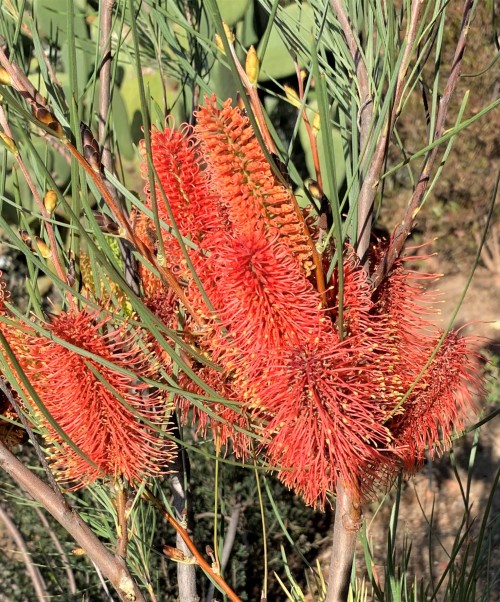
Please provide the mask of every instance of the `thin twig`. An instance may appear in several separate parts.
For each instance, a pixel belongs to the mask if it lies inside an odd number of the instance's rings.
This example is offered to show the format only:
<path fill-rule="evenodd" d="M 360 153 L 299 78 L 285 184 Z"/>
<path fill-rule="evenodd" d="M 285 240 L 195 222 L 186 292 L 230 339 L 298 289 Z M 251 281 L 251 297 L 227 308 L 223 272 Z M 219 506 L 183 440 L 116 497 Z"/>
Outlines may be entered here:
<path fill-rule="evenodd" d="M 0 467 L 4 469 L 24 491 L 28 493 L 50 513 L 74 539 L 80 547 L 84 549 L 88 557 L 111 583 L 123 601 L 146 602 L 142 594 L 123 561 L 116 558 L 103 544 L 75 511 L 69 511 L 52 490 L 40 479 L 28 469 L 8 450 L 1 440 L 0 442 Z"/>
<path fill-rule="evenodd" d="M 112 16 L 115 0 L 101 0 L 99 9 L 100 31 L 100 42 L 99 46 L 101 55 L 101 63 L 99 71 L 98 130 L 99 143 L 101 144 L 102 148 L 101 162 L 106 169 L 113 172 L 113 165 L 107 128 L 107 122 L 110 108 L 111 88 L 110 89 L 112 60 L 111 51 L 111 36 Z"/>
<path fill-rule="evenodd" d="M 184 527 L 179 524 L 177 520 L 173 518 L 169 512 L 150 490 L 146 489 L 144 495 L 162 514 L 166 519 L 174 528 L 181 537 L 196 560 L 197 563 L 215 582 L 224 594 L 233 602 L 241 602 L 240 599 L 221 576 L 214 572 L 210 565 L 204 558 L 198 550 Z"/>
<path fill-rule="evenodd" d="M 34 509 L 46 531 L 52 540 L 57 551 L 63 563 L 68 580 L 68 587 L 71 594 L 76 594 L 77 592 L 76 583 L 73 571 L 67 555 L 56 534 L 50 525 L 44 514 L 39 508 L 35 506 Z"/>
<path fill-rule="evenodd" d="M 220 565 L 222 575 L 229 561 L 236 537 L 239 520 L 242 508 L 242 504 L 238 502 L 233 507 L 224 539 L 224 543 L 222 551 Z M 212 602 L 214 593 L 214 585 L 211 583 L 206 596 L 206 602 Z"/>
<path fill-rule="evenodd" d="M 406 240 L 410 233 L 416 216 L 419 210 L 430 180 L 431 173 L 438 154 L 439 145 L 436 145 L 427 155 L 424 159 L 419 178 L 402 222 L 395 228 L 388 251 L 381 262 L 377 267 L 372 277 L 373 287 L 378 287 L 393 265 L 400 253 Z M 459 79 L 473 7 L 473 0 L 466 0 L 464 5 L 461 29 L 455 52 L 449 77 L 447 81 L 444 94 L 439 103 L 434 136 L 435 141 L 443 135 L 450 101 Z"/>
<path fill-rule="evenodd" d="M 2 520 L 11 537 L 17 546 L 18 550 L 22 557 L 28 574 L 32 582 L 37 598 L 39 602 L 46 602 L 49 598 L 49 594 L 42 576 L 38 568 L 33 562 L 31 558 L 31 555 L 20 531 L 9 516 L 0 505 L 0 520 Z"/>
<path fill-rule="evenodd" d="M 111 149 L 108 128 L 108 121 L 111 103 L 111 75 L 112 59 L 111 48 L 112 18 L 115 0 L 101 0 L 99 13 L 100 25 L 100 41 L 101 63 L 99 71 L 98 127 L 98 136 L 101 147 L 101 164 L 110 172 L 116 175 Z M 137 266 L 137 262 L 128 243 L 120 237 L 118 243 L 124 267 L 125 279 L 136 295 L 140 290 L 140 283 Z M 105 182 L 109 192 L 115 200 L 118 207 L 123 212 L 123 204 L 119 199 L 118 193 L 107 179 Z"/>
<path fill-rule="evenodd" d="M 385 159 L 387 155 L 389 139 L 392 133 L 399 111 L 407 73 L 419 24 L 420 14 L 423 3 L 419 0 L 413 0 L 409 24 L 405 39 L 406 46 L 400 66 L 397 79 L 392 109 L 386 122 L 383 127 L 372 158 L 369 165 L 360 190 L 358 205 L 358 223 L 357 252 L 362 263 L 366 264 L 371 234 L 371 230 L 374 201 L 382 171 Z M 361 136 L 361 147 L 365 152 L 367 147 L 363 144 L 363 140 Z M 368 138 L 364 142 L 368 144 Z"/>

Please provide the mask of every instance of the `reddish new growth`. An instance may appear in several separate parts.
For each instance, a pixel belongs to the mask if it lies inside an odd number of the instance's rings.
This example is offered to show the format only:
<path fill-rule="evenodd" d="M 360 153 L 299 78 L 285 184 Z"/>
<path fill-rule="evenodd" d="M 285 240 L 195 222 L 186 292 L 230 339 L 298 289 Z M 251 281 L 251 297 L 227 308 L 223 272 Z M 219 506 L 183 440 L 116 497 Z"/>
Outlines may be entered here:
<path fill-rule="evenodd" d="M 446 447 L 454 430 L 462 428 L 462 414 L 472 406 L 472 391 L 477 384 L 476 355 L 469 340 L 452 333 L 446 336 L 429 322 L 432 300 L 426 296 L 421 276 L 407 270 L 400 260 L 376 291 L 349 246 L 344 250 L 343 289 L 335 272 L 324 296 L 318 292 L 312 266 L 315 232 L 309 233 L 290 189 L 276 179 L 244 114 L 227 100 L 220 109 L 213 97 L 195 114 L 198 122 L 194 129 L 152 131 L 152 160 L 159 177 L 155 190 L 159 216 L 170 229 L 175 225 L 188 243 L 184 254 L 177 236 L 164 228 L 161 233 L 166 259 L 185 285 L 187 297 L 205 326 L 185 339 L 220 365 L 220 372 L 192 361 L 191 367 L 219 395 L 232 402 L 229 408 L 217 402 L 204 406 L 221 421 L 212 420 L 219 444 L 231 439 L 236 453 L 245 454 L 251 445 L 240 429 L 253 429 L 261 440 L 260 448 L 285 485 L 294 488 L 310 504 L 323 505 L 339 481 L 363 498 L 369 496 L 377 485 L 389 483 L 401 466 L 409 474 L 420 466 L 427 448 L 432 452 Z M 179 382 L 185 390 L 202 396 L 203 390 L 181 374 Z M 193 413 L 204 433 L 208 423 L 200 401 Z M 148 306 L 160 316 L 162 303 L 154 304 L 154 292 L 145 286 Z M 382 260 L 385 249 L 381 244 L 373 248 L 372 265 Z M 186 260 L 186 252 L 199 278 L 198 284 Z M 149 187 L 147 205 L 153 208 Z M 337 323 L 342 305 L 343 324 Z M 184 331 L 191 325 L 187 316 Z"/>
<path fill-rule="evenodd" d="M 97 313 L 83 310 L 78 312 L 62 313 L 46 326 L 51 334 L 50 338 L 34 331 L 25 335 L 19 357 L 22 367 L 43 404 L 43 408 L 33 403 L 39 422 L 43 428 L 52 466 L 58 479 L 73 489 L 87 485 L 102 477 L 123 477 L 132 482 L 161 473 L 171 458 L 171 446 L 160 434 L 168 419 L 169 410 L 158 391 L 152 392 L 143 379 L 154 376 L 147 358 L 132 334 L 124 328 L 116 330 L 112 329 L 108 319 L 100 319 Z M 75 350 L 58 342 L 54 338 L 60 338 Z M 104 365 L 101 361 L 108 362 L 112 365 Z"/>

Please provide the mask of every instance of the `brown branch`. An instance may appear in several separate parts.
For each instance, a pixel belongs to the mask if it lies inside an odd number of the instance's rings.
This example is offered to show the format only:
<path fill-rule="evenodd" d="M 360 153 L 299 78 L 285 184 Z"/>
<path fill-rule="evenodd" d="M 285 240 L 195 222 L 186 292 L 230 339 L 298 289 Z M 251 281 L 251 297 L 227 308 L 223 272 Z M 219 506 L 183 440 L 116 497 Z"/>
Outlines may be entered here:
<path fill-rule="evenodd" d="M 124 562 L 116 558 L 102 543 L 76 512 L 69 511 L 47 484 L 40 479 L 23 465 L 0 441 L 0 467 L 4 469 L 24 491 L 30 495 L 49 512 L 86 552 L 88 557 L 111 583 L 119 595 L 121 600 L 125 602 L 146 602 Z"/>
<path fill-rule="evenodd" d="M 28 574 L 32 582 L 37 598 L 39 602 L 46 602 L 49 598 L 49 594 L 42 576 L 38 568 L 33 562 L 31 558 L 31 555 L 21 533 L 15 524 L 3 508 L 0 505 L 0 518 L 3 522 L 12 539 L 16 545 L 21 555 Z"/>
<path fill-rule="evenodd" d="M 194 544 L 185 528 L 178 523 L 171 515 L 161 502 L 156 498 L 152 492 L 146 489 L 144 495 L 162 514 L 166 519 L 174 528 L 181 537 L 196 560 L 197 564 L 209 575 L 231 602 L 242 602 L 234 592 L 219 574 L 215 573 L 211 566 L 203 557 Z"/>
<path fill-rule="evenodd" d="M 361 508 L 358 496 L 347 490 L 339 483 L 336 489 L 337 496 L 335 514 L 333 543 L 331 549 L 331 557 L 327 592 L 324 602 L 347 602 L 357 534 L 361 524 Z"/>
<path fill-rule="evenodd" d="M 229 561 L 236 537 L 239 520 L 242 508 L 243 507 L 241 503 L 237 502 L 233 507 L 226 533 L 225 532 L 224 543 L 222 551 L 220 563 L 221 573 L 223 573 Z M 214 591 L 214 585 L 211 583 L 206 596 L 206 602 L 212 602 Z"/>
<path fill-rule="evenodd" d="M 374 288 L 378 287 L 390 270 L 401 252 L 406 240 L 410 233 L 416 216 L 419 210 L 430 180 L 430 176 L 438 154 L 439 145 L 436 145 L 426 156 L 422 165 L 418 181 L 405 213 L 403 220 L 394 230 L 389 248 L 385 256 L 374 272 L 372 279 Z M 465 0 L 463 12 L 462 25 L 453 60 L 450 74 L 446 84 L 445 91 L 439 103 L 434 136 L 434 141 L 440 138 L 443 134 L 450 101 L 459 79 L 471 17 L 472 16 L 473 0 Z"/>

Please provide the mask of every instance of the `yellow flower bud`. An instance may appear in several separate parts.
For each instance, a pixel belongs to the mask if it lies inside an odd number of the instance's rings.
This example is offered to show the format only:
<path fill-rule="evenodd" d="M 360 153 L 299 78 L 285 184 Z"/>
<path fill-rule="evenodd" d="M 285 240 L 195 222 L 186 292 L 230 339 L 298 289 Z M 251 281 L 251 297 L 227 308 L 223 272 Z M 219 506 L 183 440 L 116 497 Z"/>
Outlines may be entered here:
<path fill-rule="evenodd" d="M 18 155 L 18 150 L 16 145 L 13 139 L 8 136 L 4 133 L 0 131 L 0 138 L 7 149 L 14 155 Z"/>
<path fill-rule="evenodd" d="M 216 33 L 215 36 L 215 42 L 217 47 L 225 54 L 224 46 L 223 45 L 222 40 L 219 34 Z"/>
<path fill-rule="evenodd" d="M 58 197 L 55 191 L 50 188 L 46 193 L 43 200 L 44 206 L 48 213 L 51 214 L 53 213 L 58 202 Z"/>
<path fill-rule="evenodd" d="M 41 256 L 44 258 L 49 258 L 51 255 L 51 251 L 47 244 L 40 238 L 39 237 L 35 237 L 35 243 Z"/>
<path fill-rule="evenodd" d="M 11 83 L 11 78 L 7 71 L 2 67 L 0 67 L 0 84 L 6 85 L 10 85 Z"/>
<path fill-rule="evenodd" d="M 227 24 L 228 23 L 223 22 L 224 31 L 227 39 L 230 44 L 233 44 L 235 40 L 235 38 L 234 34 L 230 28 Z"/>
<path fill-rule="evenodd" d="M 317 136 L 320 130 L 321 123 L 320 116 L 319 112 L 316 112 L 313 118 L 312 125 L 313 132 L 315 136 Z"/>
<path fill-rule="evenodd" d="M 255 48 L 252 44 L 248 50 L 246 59 L 245 70 L 251 85 L 254 86 L 257 84 L 259 74 L 260 66 L 260 62 L 256 52 Z"/>

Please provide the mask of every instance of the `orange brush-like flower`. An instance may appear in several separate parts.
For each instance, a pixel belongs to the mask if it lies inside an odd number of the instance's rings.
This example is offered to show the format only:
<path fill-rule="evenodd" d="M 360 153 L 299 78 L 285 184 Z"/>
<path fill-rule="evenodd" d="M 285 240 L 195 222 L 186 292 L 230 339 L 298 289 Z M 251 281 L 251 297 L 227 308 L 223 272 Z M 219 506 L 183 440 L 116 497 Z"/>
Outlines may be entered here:
<path fill-rule="evenodd" d="M 215 198 L 230 222 L 232 232 L 236 235 L 257 233 L 269 239 L 274 239 L 277 234 L 298 261 L 307 276 L 312 270 L 312 244 L 307 232 L 305 223 L 290 189 L 277 182 L 256 138 L 248 118 L 242 114 L 239 108 L 233 108 L 229 99 L 218 110 L 215 96 L 206 99 L 206 104 L 200 108 L 196 115 L 198 122 L 195 129 L 207 167 L 207 174 Z"/>
<path fill-rule="evenodd" d="M 131 482 L 161 473 L 171 458 L 170 443 L 159 435 L 167 422 L 170 411 L 161 395 L 156 391 L 151 391 L 142 378 L 153 376 L 147 360 L 131 334 L 124 329 L 112 330 L 108 319 L 100 319 L 97 314 L 83 311 L 60 314 L 47 327 L 53 337 L 58 337 L 76 349 L 71 349 L 52 339 L 34 332 L 25 339 L 27 353 L 22 359 L 23 367 L 45 407 L 65 434 L 87 458 L 81 456 L 53 427 L 39 410 L 38 417 L 46 431 L 45 438 L 50 447 L 51 463 L 58 478 L 72 489 L 87 485 L 102 477 L 124 477 Z M 91 353 L 101 360 L 112 363 L 112 366 L 102 364 L 96 359 L 82 355 L 77 350 Z M 133 372 L 126 375 L 122 369 Z"/>
<path fill-rule="evenodd" d="M 287 486 L 292 487 L 310 504 L 324 504 L 328 491 L 334 491 L 338 480 L 357 491 L 362 481 L 372 481 L 376 467 L 384 458 L 381 452 L 387 448 L 391 440 L 390 432 L 384 423 L 387 413 L 376 392 L 381 386 L 378 372 L 373 369 L 373 354 L 362 347 L 357 347 L 358 340 L 339 342 L 337 335 L 330 333 L 315 344 L 291 346 L 274 357 L 269 358 L 269 367 L 255 385 L 258 407 L 264 407 L 272 417 L 268 423 L 265 434 L 266 452 L 272 466 L 282 467 L 278 476 Z"/>
<path fill-rule="evenodd" d="M 296 343 L 313 339 L 319 335 L 323 323 L 318 294 L 299 269 L 295 259 L 279 238 L 269 241 L 256 232 L 238 236 L 217 250 L 212 257 L 212 272 L 218 274 L 217 279 L 211 289 L 211 298 L 224 331 L 219 328 L 220 335 L 211 346 L 216 356 L 225 353 L 233 368 L 238 366 L 248 375 L 253 361 L 273 349 L 279 349 L 287 342 Z"/>
<path fill-rule="evenodd" d="M 391 419 L 388 424 L 394 439 L 393 445 L 401 459 L 405 472 L 410 475 L 420 468 L 424 461 L 426 449 L 432 457 L 450 446 L 452 434 L 463 430 L 464 418 L 474 407 L 472 392 L 481 390 L 481 382 L 479 376 L 479 354 L 473 349 L 477 343 L 472 337 L 460 338 L 457 333 L 452 332 L 447 335 L 426 372 L 420 378 L 416 376 L 415 383 L 410 388 L 406 399 L 402 399 L 403 412 Z M 439 345 L 440 340 L 436 339 L 435 346 Z"/>

